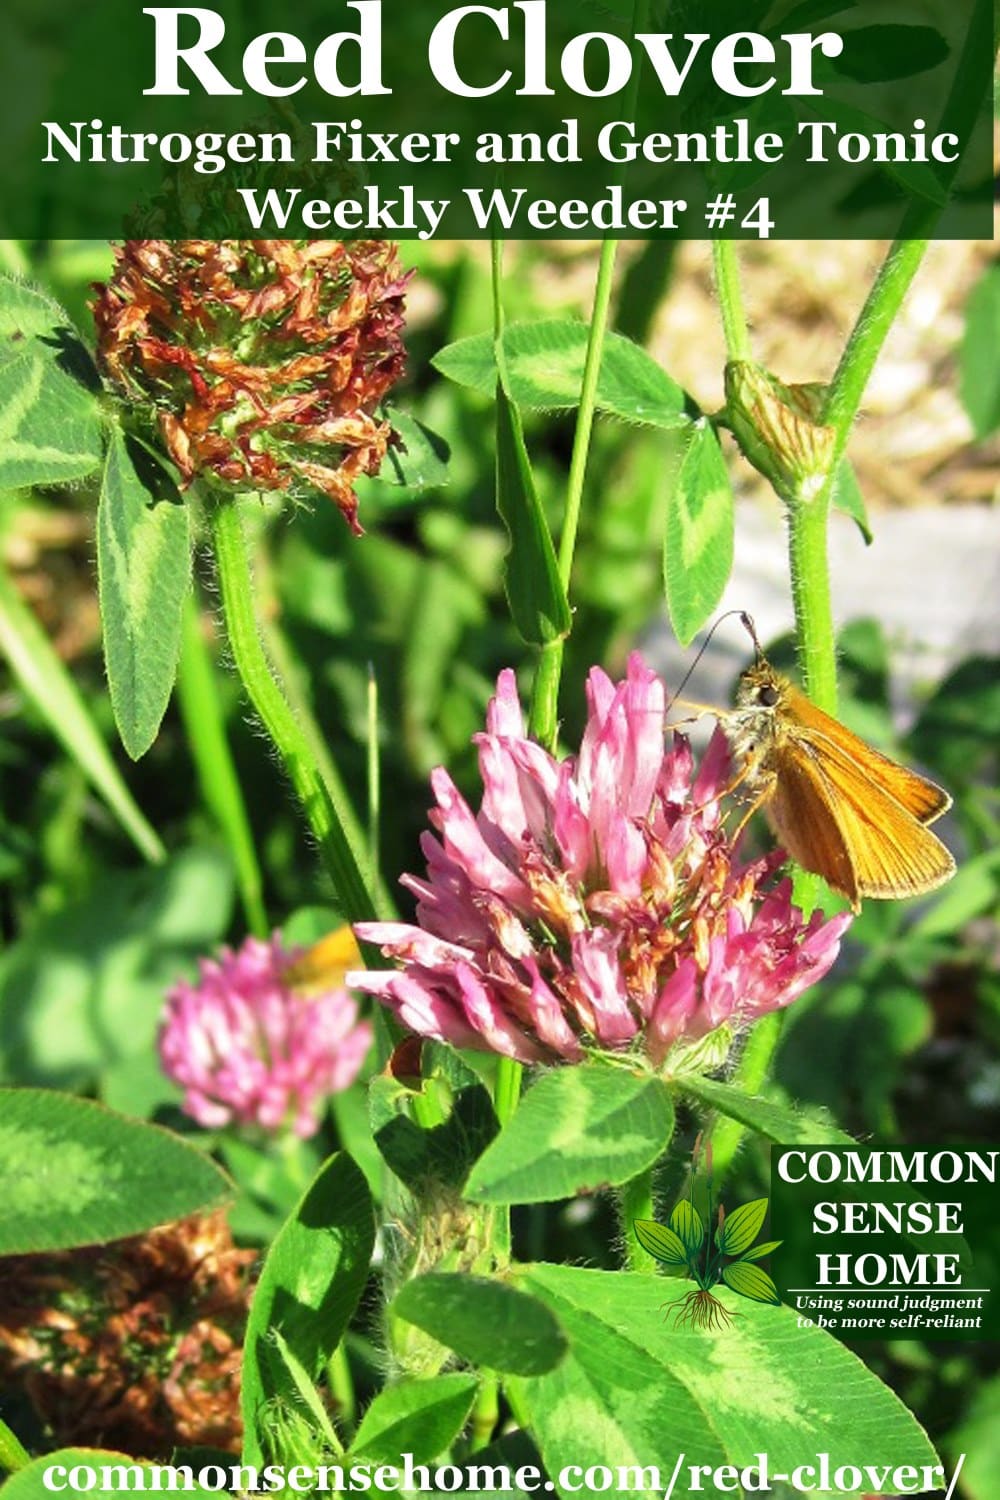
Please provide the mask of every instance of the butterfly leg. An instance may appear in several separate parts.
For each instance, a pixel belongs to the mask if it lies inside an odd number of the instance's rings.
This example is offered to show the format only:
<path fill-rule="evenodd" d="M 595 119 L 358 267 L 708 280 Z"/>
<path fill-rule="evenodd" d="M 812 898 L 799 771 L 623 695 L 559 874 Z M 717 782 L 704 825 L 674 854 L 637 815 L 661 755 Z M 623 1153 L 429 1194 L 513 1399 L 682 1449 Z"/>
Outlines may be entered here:
<path fill-rule="evenodd" d="M 773 772 L 768 774 L 765 780 L 757 785 L 756 794 L 744 813 L 730 840 L 731 844 L 735 846 L 751 818 L 770 798 L 775 788 L 777 781 L 777 776 Z M 746 767 L 743 774 L 746 774 Z"/>
<path fill-rule="evenodd" d="M 754 763 L 748 758 L 738 773 L 723 787 L 712 796 L 709 801 L 695 808 L 692 816 L 702 813 L 709 807 L 719 802 L 722 798 L 730 795 L 745 782 L 755 769 Z"/>

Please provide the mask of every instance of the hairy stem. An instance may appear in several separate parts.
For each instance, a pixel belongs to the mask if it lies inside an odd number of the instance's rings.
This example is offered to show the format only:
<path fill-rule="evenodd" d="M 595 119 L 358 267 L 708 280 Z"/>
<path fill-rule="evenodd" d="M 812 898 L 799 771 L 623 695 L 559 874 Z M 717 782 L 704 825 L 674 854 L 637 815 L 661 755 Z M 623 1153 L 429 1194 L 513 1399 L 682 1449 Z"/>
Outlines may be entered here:
<path fill-rule="evenodd" d="M 657 1262 L 641 1245 L 635 1235 L 634 1220 L 654 1218 L 652 1167 L 638 1174 L 617 1191 L 617 1204 L 628 1269 L 648 1274 L 656 1274 Z"/>
<path fill-rule="evenodd" d="M 730 1082 L 743 1093 L 751 1095 L 758 1093 L 766 1081 L 783 1026 L 785 1011 L 775 1011 L 759 1019 L 750 1032 L 740 1060 Z M 727 1117 L 718 1115 L 710 1135 L 715 1178 L 720 1182 L 725 1181 L 746 1132 L 745 1127 Z"/>
<path fill-rule="evenodd" d="M 210 504 L 211 528 L 226 625 L 235 666 L 250 702 L 280 756 L 335 887 L 342 910 L 351 922 L 380 916 L 367 869 L 364 841 L 342 788 L 324 778 L 305 732 L 289 706 L 288 699 L 264 650 L 254 610 L 253 579 L 237 501 L 227 499 Z"/>
<path fill-rule="evenodd" d="M 929 244 L 928 239 L 903 239 L 894 241 L 887 254 L 849 338 L 835 374 L 826 393 L 821 420 L 836 429 L 836 440 L 831 475 L 842 457 L 866 387 L 885 341 Z"/>
<path fill-rule="evenodd" d="M 821 486 L 807 498 L 800 496 L 788 505 L 790 563 L 796 628 L 806 691 L 818 706 L 832 715 L 837 711 L 836 655 L 827 548 L 827 531 L 830 507 L 837 474 L 870 376 L 926 249 L 927 240 L 898 240 L 891 246 L 846 345 L 840 362 L 826 394 L 819 420 L 834 430 L 834 444 L 829 466 Z"/>
<path fill-rule="evenodd" d="M 508 1123 L 518 1105 L 523 1079 L 523 1067 L 516 1059 L 499 1056 L 494 1086 L 494 1108 L 501 1128 Z M 503 300 L 503 240 L 494 237 L 491 246 L 493 333 L 498 363 L 498 370 L 502 370 L 500 363 L 503 357 L 502 338 L 505 320 Z M 491 1236 L 497 1259 L 503 1261 L 509 1259 L 511 1242 L 509 1209 L 499 1210 L 492 1223 Z"/>
<path fill-rule="evenodd" d="M 351 1433 L 355 1425 L 357 1413 L 357 1403 L 354 1382 L 344 1341 L 342 1338 L 328 1360 L 326 1370 L 327 1384 L 333 1400 L 338 1423 L 342 1431 Z"/>
<path fill-rule="evenodd" d="M 468 1453 L 475 1453 L 487 1445 L 491 1440 L 499 1419 L 499 1381 L 496 1375 L 484 1372 L 472 1410 Z"/>
<path fill-rule="evenodd" d="M 728 359 L 732 361 L 749 361 L 752 357 L 749 333 L 741 289 L 736 247 L 733 241 L 720 239 L 712 242 L 713 261 L 716 289 L 722 320 Z"/>
<path fill-rule="evenodd" d="M 227 736 L 217 687 L 215 665 L 202 632 L 201 618 L 193 594 L 186 601 L 177 682 L 178 701 L 202 794 L 232 853 L 240 897 L 249 931 L 259 939 L 268 936 L 269 926 L 262 894 L 262 877 L 254 845 L 250 822 Z"/>
<path fill-rule="evenodd" d="M 789 560 L 796 635 L 804 688 L 811 699 L 828 714 L 835 715 L 837 710 L 836 654 L 827 544 L 830 496 L 818 495 L 814 500 L 793 502 L 787 509 Z"/>

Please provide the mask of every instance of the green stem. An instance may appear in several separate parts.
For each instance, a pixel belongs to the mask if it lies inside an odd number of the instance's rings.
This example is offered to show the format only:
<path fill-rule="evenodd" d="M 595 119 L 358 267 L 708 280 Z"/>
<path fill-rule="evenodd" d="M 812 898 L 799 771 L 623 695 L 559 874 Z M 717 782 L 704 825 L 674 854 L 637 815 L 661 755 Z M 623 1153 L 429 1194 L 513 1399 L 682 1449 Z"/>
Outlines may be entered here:
<path fill-rule="evenodd" d="M 797 643 L 806 694 L 827 714 L 837 715 L 837 693 L 835 639 L 827 544 L 830 497 L 827 487 L 810 501 L 797 500 L 787 506 L 789 558 Z"/>
<path fill-rule="evenodd" d="M 177 683 L 178 701 L 202 794 L 231 851 L 248 930 L 261 939 L 270 931 L 262 894 L 262 879 L 245 802 L 225 730 L 214 663 L 203 635 L 201 617 L 193 595 L 189 596 L 185 607 Z"/>
<path fill-rule="evenodd" d="M 829 487 L 812 501 L 787 507 L 791 585 L 797 646 L 805 691 L 812 701 L 833 717 L 837 712 L 836 640 L 832 606 L 827 545 L 830 493 Z M 755 1088 L 760 1086 L 766 1077 L 784 1025 L 785 1014 L 782 1010 L 757 1023 L 751 1038 L 760 1030 L 763 1061 Z M 793 870 L 793 901 L 807 917 L 812 913 L 820 899 L 820 879 L 797 866 Z M 735 1154 L 743 1129 L 725 1121 L 725 1128 L 735 1131 L 731 1154 Z"/>
<path fill-rule="evenodd" d="M 512 1057 L 498 1056 L 494 1087 L 494 1108 L 501 1130 L 510 1122 L 519 1104 L 523 1079 L 523 1065 Z M 510 1260 L 512 1244 L 510 1210 L 505 1204 L 492 1210 L 492 1223 L 490 1237 L 496 1262 L 500 1265 L 507 1265 Z"/>
<path fill-rule="evenodd" d="M 30 1455 L 7 1424 L 0 1419 L 0 1468 L 12 1474 L 28 1465 L 31 1461 Z"/>
<path fill-rule="evenodd" d="M 503 257 L 504 241 L 495 236 L 491 242 L 491 282 L 493 333 L 495 344 L 501 340 L 505 324 L 505 318 L 502 291 Z"/>
<path fill-rule="evenodd" d="M 598 268 L 579 408 L 569 473 L 565 511 L 558 556 L 560 576 L 565 588 L 569 590 L 596 406 L 596 398 L 609 315 L 618 242 L 609 238 L 602 243 Z"/>
<path fill-rule="evenodd" d="M 656 1274 L 657 1262 L 641 1245 L 635 1235 L 634 1222 L 638 1219 L 651 1219 L 655 1217 L 653 1192 L 652 1169 L 650 1168 L 638 1174 L 617 1192 L 618 1209 L 628 1268 L 633 1271 L 649 1274 Z"/>
<path fill-rule="evenodd" d="M 775 1011 L 759 1019 L 751 1029 L 737 1067 L 730 1081 L 733 1086 L 745 1094 L 754 1095 L 764 1086 L 782 1030 L 785 1012 Z M 709 1136 L 712 1152 L 714 1179 L 721 1183 L 726 1179 L 746 1132 L 744 1127 L 727 1117 L 718 1115 Z"/>
<path fill-rule="evenodd" d="M 602 245 L 595 290 L 578 415 L 567 488 L 566 505 L 558 555 L 559 571 L 564 588 L 569 589 L 596 405 L 596 396 L 608 320 L 618 242 L 608 238 Z M 529 718 L 529 733 L 543 745 L 554 748 L 558 730 L 558 697 L 564 654 L 564 639 L 556 639 L 542 648 L 537 666 Z"/>
<path fill-rule="evenodd" d="M 343 1432 L 350 1433 L 353 1429 L 357 1413 L 357 1404 L 354 1383 L 344 1342 L 342 1338 L 327 1363 L 326 1372 L 327 1385 L 334 1400 L 337 1422 Z"/>
<path fill-rule="evenodd" d="M 468 1451 L 473 1454 L 486 1446 L 490 1441 L 499 1421 L 499 1380 L 494 1374 L 484 1373 L 473 1407 Z"/>
<path fill-rule="evenodd" d="M 340 789 L 331 787 L 322 775 L 307 736 L 295 715 L 264 651 L 254 609 L 253 578 L 236 500 L 216 500 L 208 507 L 227 631 L 236 668 L 251 704 L 278 751 L 317 843 L 345 916 L 352 921 L 369 919 L 379 914 L 366 873 L 363 841 L 356 832 L 356 820 Z"/>
<path fill-rule="evenodd" d="M 522 1064 L 511 1058 L 502 1056 L 498 1057 L 494 1091 L 494 1103 L 497 1116 L 501 1128 L 509 1122 L 518 1106 L 523 1069 Z"/>
<path fill-rule="evenodd" d="M 380 843 L 381 773 L 378 734 L 379 719 L 378 686 L 373 664 L 369 663 L 368 673 L 367 716 L 367 775 L 369 856 L 373 869 L 378 870 L 380 861 Z"/>
<path fill-rule="evenodd" d="M 733 241 L 720 239 L 712 242 L 713 261 L 717 296 L 722 317 L 728 361 L 749 361 L 752 357 L 750 339 L 741 288 L 736 246 Z"/>
<path fill-rule="evenodd" d="M 891 246 L 846 345 L 836 372 L 827 390 L 821 417 L 824 423 L 835 428 L 836 440 L 831 470 L 834 474 L 844 451 L 867 385 L 886 338 L 897 316 L 929 243 L 928 239 L 900 239 Z"/>
<path fill-rule="evenodd" d="M 616 239 L 605 239 L 602 244 L 596 282 L 579 408 L 567 489 L 566 506 L 558 556 L 560 576 L 565 590 L 569 591 L 596 404 L 596 397 L 608 321 L 618 243 Z M 529 733 L 541 743 L 554 749 L 558 731 L 558 701 L 565 646 L 564 639 L 559 639 L 543 647 L 537 665 L 529 716 Z M 642 63 L 637 59 L 623 103 L 623 119 L 637 118 Z M 633 37 L 648 28 L 651 0 L 633 0 L 630 33 Z M 627 173 L 615 174 L 623 185 Z"/>
<path fill-rule="evenodd" d="M 501 1128 L 509 1122 L 519 1102 L 523 1076 L 523 1067 L 517 1060 L 501 1055 L 498 1059 L 494 1090 L 494 1107 Z M 503 285 L 503 241 L 495 237 L 491 243 L 491 274 L 494 347 L 500 376 L 504 375 L 504 355 L 502 339 L 505 320 L 502 289 Z M 508 1209 L 498 1209 L 493 1222 L 493 1242 L 498 1258 L 505 1259 L 510 1255 L 510 1215 Z"/>
<path fill-rule="evenodd" d="M 806 692 L 819 707 L 834 716 L 837 710 L 835 638 L 827 548 L 828 518 L 836 476 L 871 373 L 927 247 L 927 240 L 896 241 L 888 252 L 851 334 L 825 397 L 819 420 L 834 430 L 834 444 L 827 472 L 819 489 L 809 498 L 801 496 L 788 505 L 790 563 L 795 622 Z"/>
<path fill-rule="evenodd" d="M 343 823 L 348 841 L 362 864 L 369 846 L 368 835 L 356 818 L 345 787 L 316 718 L 308 688 L 308 680 L 276 621 L 277 601 L 261 574 L 263 567 L 256 573 L 261 603 L 259 626 L 264 651 L 282 687 L 292 713 L 300 726 L 319 774 Z M 393 920 L 397 914 L 374 859 L 369 856 L 365 868 L 374 906 L 381 920 Z M 273 614 L 269 606 L 272 601 L 276 604 Z"/>

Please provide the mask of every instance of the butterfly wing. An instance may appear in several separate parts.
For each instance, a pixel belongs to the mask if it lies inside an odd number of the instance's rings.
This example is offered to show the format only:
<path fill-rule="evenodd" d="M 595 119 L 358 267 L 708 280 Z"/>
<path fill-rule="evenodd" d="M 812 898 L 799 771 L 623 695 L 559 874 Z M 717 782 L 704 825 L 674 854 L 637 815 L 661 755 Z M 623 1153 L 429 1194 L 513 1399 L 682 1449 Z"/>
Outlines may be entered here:
<path fill-rule="evenodd" d="M 822 739 L 794 735 L 783 753 L 777 781 L 785 780 L 791 789 L 780 801 L 796 800 L 796 786 L 806 789 L 805 825 L 794 829 L 797 838 L 808 837 L 813 822 L 821 831 L 821 848 L 828 849 L 831 841 L 824 825 L 832 818 L 849 860 L 853 884 L 830 879 L 816 861 L 804 865 L 815 870 L 856 903 L 858 897 L 904 898 L 929 891 L 944 883 L 955 871 L 955 862 L 944 844 L 879 781 L 872 778 L 869 767 L 854 760 L 838 745 Z M 783 808 L 773 807 L 776 830 Z M 789 852 L 800 857 L 788 843 Z"/>
<path fill-rule="evenodd" d="M 922 824 L 930 824 L 951 806 L 951 799 L 946 791 L 931 781 L 875 750 L 837 721 L 812 704 L 810 700 L 790 683 L 784 682 L 783 687 L 789 712 L 812 738 L 821 737 L 831 756 L 837 751 L 860 770 L 864 779 L 872 781 L 885 790 L 902 809 Z"/>
<path fill-rule="evenodd" d="M 850 851 L 839 824 L 837 812 L 829 787 L 812 758 L 797 743 L 789 743 L 777 760 L 773 789 L 765 805 L 765 812 L 782 847 L 803 869 L 819 875 L 835 890 L 847 897 L 854 909 L 858 909 L 859 890 Z"/>

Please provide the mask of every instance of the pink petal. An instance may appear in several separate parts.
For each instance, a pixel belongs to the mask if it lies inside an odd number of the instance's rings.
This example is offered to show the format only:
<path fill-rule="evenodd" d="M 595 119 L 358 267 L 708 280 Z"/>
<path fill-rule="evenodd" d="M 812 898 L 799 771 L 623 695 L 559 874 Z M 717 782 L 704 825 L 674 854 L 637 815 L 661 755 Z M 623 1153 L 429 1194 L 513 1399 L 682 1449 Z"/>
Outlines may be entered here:
<path fill-rule="evenodd" d="M 618 958 L 618 940 L 616 934 L 608 929 L 596 928 L 589 932 L 576 935 L 572 941 L 573 968 L 592 1014 L 592 1033 L 603 1046 L 615 1046 L 631 1041 L 638 1028 L 638 1023 L 630 1005 L 625 983 Z"/>
<path fill-rule="evenodd" d="M 467 804 L 444 769 L 438 767 L 432 774 L 432 785 L 440 810 L 439 823 L 446 853 L 457 863 L 475 886 L 489 890 L 523 907 L 530 904 L 530 894 L 526 886 L 490 849 Z"/>
<path fill-rule="evenodd" d="M 654 1063 L 660 1062 L 673 1043 L 683 1034 L 696 1011 L 698 996 L 698 969 L 693 957 L 685 957 L 662 988 L 647 1026 L 647 1047 Z"/>
<path fill-rule="evenodd" d="M 407 962 L 415 962 L 427 967 L 452 964 L 461 959 L 467 960 L 472 957 L 472 949 L 446 941 L 427 932 L 421 927 L 399 922 L 362 922 L 354 925 L 354 931 L 359 940 L 379 946 L 386 955 Z M 348 988 L 355 988 L 350 974 L 345 979 Z"/>
<path fill-rule="evenodd" d="M 513 738 L 523 738 L 525 733 L 522 711 L 518 694 L 515 672 L 507 667 L 499 674 L 495 696 L 488 705 L 486 720 L 488 734 Z"/>
<path fill-rule="evenodd" d="M 496 998 L 470 964 L 459 964 L 454 972 L 460 991 L 461 1001 L 468 1023 L 475 1028 L 491 1050 L 526 1063 L 534 1063 L 544 1060 L 544 1050 L 530 1039 L 524 1029 L 505 1011 Z"/>
<path fill-rule="evenodd" d="M 567 1061 L 576 1062 L 584 1055 L 579 1039 L 567 1020 L 562 1002 L 543 978 L 535 961 L 531 959 L 525 962 L 531 981 L 531 1005 L 534 1028 L 542 1042 L 556 1054 Z"/>

